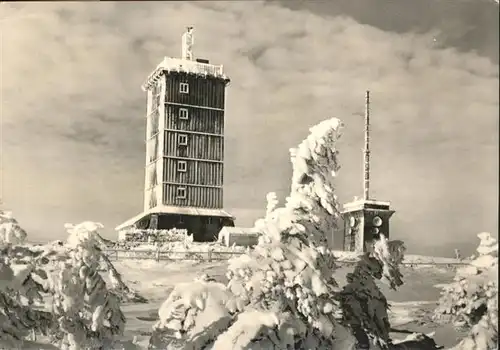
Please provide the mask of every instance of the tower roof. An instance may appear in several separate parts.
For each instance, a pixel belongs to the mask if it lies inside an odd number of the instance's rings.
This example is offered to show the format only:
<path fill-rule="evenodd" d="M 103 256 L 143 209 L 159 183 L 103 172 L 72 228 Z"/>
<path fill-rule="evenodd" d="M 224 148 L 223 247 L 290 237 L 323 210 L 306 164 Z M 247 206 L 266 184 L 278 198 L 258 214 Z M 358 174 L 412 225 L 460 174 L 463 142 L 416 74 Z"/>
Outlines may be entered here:
<path fill-rule="evenodd" d="M 147 91 L 153 84 L 157 82 L 161 75 L 165 73 L 176 72 L 181 73 L 194 74 L 199 76 L 219 78 L 229 83 L 230 79 L 224 74 L 223 65 L 216 65 L 170 57 L 166 57 L 148 77 L 142 86 L 143 91 Z"/>
<path fill-rule="evenodd" d="M 186 32 L 182 35 L 182 43 L 181 58 L 164 57 L 164 59 L 148 77 L 142 86 L 143 91 L 147 91 L 163 74 L 172 72 L 194 74 L 199 76 L 210 77 L 221 79 L 228 83 L 230 80 L 224 73 L 223 65 L 214 65 L 207 62 L 200 62 L 200 60 L 195 60 L 193 53 L 194 38 L 193 27 L 188 25 Z"/>

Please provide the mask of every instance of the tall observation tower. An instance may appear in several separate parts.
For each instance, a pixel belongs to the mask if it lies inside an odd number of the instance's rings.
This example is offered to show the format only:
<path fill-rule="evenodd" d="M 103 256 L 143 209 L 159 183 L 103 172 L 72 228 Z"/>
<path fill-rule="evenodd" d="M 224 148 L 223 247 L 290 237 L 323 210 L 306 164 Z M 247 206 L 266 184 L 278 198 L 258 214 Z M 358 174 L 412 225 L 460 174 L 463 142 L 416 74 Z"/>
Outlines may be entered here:
<path fill-rule="evenodd" d="M 145 187 L 144 188 L 144 211 L 115 228 L 119 231 L 127 228 L 148 229 L 162 229 L 183 228 L 194 234 L 194 241 L 208 241 L 216 239 L 219 231 L 224 226 L 234 226 L 234 218 L 223 210 L 224 131 L 225 103 L 225 92 L 230 79 L 224 74 L 223 66 L 210 64 L 208 60 L 194 58 L 193 51 L 194 38 L 193 27 L 188 27 L 182 38 L 182 49 L 181 58 L 166 57 L 148 77 L 142 87 L 147 94 Z"/>
<path fill-rule="evenodd" d="M 345 205 L 342 213 L 344 222 L 343 249 L 346 251 L 364 252 L 370 249 L 373 242 L 382 234 L 389 239 L 389 220 L 395 211 L 390 209 L 390 202 L 381 201 L 370 198 L 370 94 L 367 90 L 365 105 L 365 127 L 364 134 L 365 138 L 363 154 L 364 171 L 363 174 L 363 199 L 344 204 Z"/>

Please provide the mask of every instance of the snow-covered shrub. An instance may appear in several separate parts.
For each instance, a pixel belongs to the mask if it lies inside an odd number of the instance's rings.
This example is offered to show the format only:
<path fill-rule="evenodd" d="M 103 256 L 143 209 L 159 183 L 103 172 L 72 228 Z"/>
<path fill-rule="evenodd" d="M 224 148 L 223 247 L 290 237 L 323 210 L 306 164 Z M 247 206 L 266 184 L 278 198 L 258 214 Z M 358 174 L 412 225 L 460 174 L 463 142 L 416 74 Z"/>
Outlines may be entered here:
<path fill-rule="evenodd" d="M 51 315 L 42 311 L 32 309 L 31 305 L 27 305 L 19 301 L 16 297 L 12 297 L 12 291 L 21 286 L 29 293 L 37 294 L 40 292 L 35 288 L 29 289 L 24 285 L 24 281 L 29 273 L 25 271 L 14 270 L 3 259 L 0 262 L 0 275 L 1 279 L 0 286 L 0 348 L 13 349 L 21 347 L 25 340 L 31 336 L 36 331 L 46 333 L 45 327 L 50 327 L 51 319 Z"/>
<path fill-rule="evenodd" d="M 39 268 L 36 258 L 40 254 L 26 246 L 22 246 L 11 244 L 24 242 L 27 235 L 10 213 L 2 212 L 0 222 L 3 240 L 0 241 L 0 348 L 12 349 L 23 347 L 24 341 L 36 332 L 46 334 L 52 325 L 52 317 L 50 313 L 32 308 L 35 302 L 42 302 L 42 294 L 46 291 L 43 284 L 47 277 L 44 271 Z"/>
<path fill-rule="evenodd" d="M 25 230 L 21 228 L 19 224 L 10 211 L 0 211 L 0 243 L 23 244 L 27 236 Z"/>
<path fill-rule="evenodd" d="M 453 282 L 444 287 L 435 316 L 435 320 L 452 320 L 456 326 L 469 330 L 469 335 L 456 346 L 456 350 L 484 350 L 497 349 L 498 345 L 498 242 L 488 233 L 482 233 L 478 235 L 481 241 L 475 259 L 467 266 L 458 270 Z"/>
<path fill-rule="evenodd" d="M 385 347 L 390 343 L 389 333 L 390 329 L 387 300 L 378 287 L 375 281 L 377 279 L 387 283 L 393 289 L 403 284 L 402 276 L 399 270 L 399 264 L 403 261 L 405 248 L 401 241 L 387 241 L 383 234 L 374 245 L 373 253 L 363 255 L 352 273 L 347 274 L 347 284 L 338 296 L 343 314 L 343 320 L 352 330 L 358 343 L 368 345 L 370 343 Z"/>
<path fill-rule="evenodd" d="M 428 334 L 418 333 L 413 333 L 409 335 L 404 339 L 398 341 L 394 341 L 389 347 L 389 350 L 432 350 L 445 349 L 441 346 L 437 345 L 433 338 L 436 332 L 432 332 Z"/>
<path fill-rule="evenodd" d="M 99 272 L 101 261 L 106 265 L 116 288 L 131 293 L 121 280 L 120 276 L 99 248 L 109 243 L 97 234 L 102 225 L 90 222 L 85 222 L 79 225 L 66 225 L 69 235 L 66 244 L 56 242 L 43 246 L 16 245 L 9 242 L 21 243 L 26 238 L 26 234 L 9 212 L 2 228 L 3 237 L 10 237 L 0 241 L 0 348 L 24 348 L 26 339 L 40 333 L 47 336 L 62 349 L 94 349 L 105 348 L 122 349 L 122 344 L 115 343 L 116 336 L 123 333 L 125 320 L 120 308 L 119 297 L 108 289 Z"/>
<path fill-rule="evenodd" d="M 102 254 L 99 248 L 100 237 L 97 230 L 103 225 L 90 222 L 85 222 L 76 226 L 66 225 L 69 235 L 65 245 L 54 244 L 42 248 L 44 252 L 41 257 L 44 261 L 46 270 L 49 276 L 49 281 L 47 288 L 52 296 L 50 308 L 58 328 L 51 334 L 54 342 L 62 349 L 69 349 L 73 350 L 82 349 L 112 348 L 117 336 L 123 333 L 125 322 L 124 316 L 120 309 L 120 302 L 118 296 L 109 291 L 105 282 L 99 273 Z"/>
<path fill-rule="evenodd" d="M 120 247 L 132 247 L 141 242 L 164 244 L 170 242 L 179 242 L 192 243 L 193 239 L 193 234 L 190 235 L 186 229 L 177 229 L 177 228 L 166 230 L 146 229 L 128 228 L 119 232 L 119 236 L 123 239 L 116 243 L 115 246 Z"/>
<path fill-rule="evenodd" d="M 266 216 L 270 215 L 276 208 L 279 203 L 277 196 L 275 192 L 271 192 L 267 194 L 266 199 L 267 199 Z"/>
<path fill-rule="evenodd" d="M 108 242 L 100 236 L 98 230 L 104 226 L 100 223 L 88 222 L 84 222 L 75 226 L 71 224 L 66 224 L 65 226 L 69 234 L 67 241 L 67 246 L 71 247 L 74 251 L 81 251 L 81 247 L 85 247 L 86 251 L 96 262 L 97 266 L 104 265 L 104 270 L 108 270 L 109 278 L 111 283 L 110 290 L 114 295 L 119 297 L 120 301 L 129 302 L 136 302 L 143 303 L 148 301 L 124 283 L 119 272 L 118 272 L 102 249 L 109 247 Z"/>
<path fill-rule="evenodd" d="M 311 133 L 297 148 L 290 150 L 293 170 L 291 191 L 283 208 L 276 208 L 276 196 L 269 194 L 266 217 L 256 222 L 256 227 L 261 234 L 257 247 L 230 261 L 227 273 L 228 285 L 207 281 L 199 281 L 176 287 L 159 312 L 160 320 L 154 327 L 150 344 L 153 349 L 312 349 L 348 350 L 353 346 L 354 338 L 341 323 L 342 312 L 338 295 L 340 291 L 333 275 L 336 266 L 333 253 L 327 246 L 326 235 L 336 228 L 339 217 L 338 205 L 334 191 L 333 180 L 339 167 L 335 145 L 342 124 L 336 119 L 329 119 L 311 128 Z M 399 243 L 393 244 L 382 238 L 370 258 L 370 264 L 361 264 L 356 275 L 365 278 L 374 276 L 387 279 L 394 286 L 401 284 L 400 275 L 397 265 L 402 261 L 403 248 Z M 375 291 L 363 289 L 356 295 L 365 303 L 371 303 L 374 297 L 377 304 L 366 312 L 350 313 L 362 319 L 361 327 L 383 346 L 389 330 L 386 320 L 387 305 L 376 286 L 370 285 Z M 364 268 L 373 269 L 371 265 L 376 266 L 376 271 L 360 271 Z"/>

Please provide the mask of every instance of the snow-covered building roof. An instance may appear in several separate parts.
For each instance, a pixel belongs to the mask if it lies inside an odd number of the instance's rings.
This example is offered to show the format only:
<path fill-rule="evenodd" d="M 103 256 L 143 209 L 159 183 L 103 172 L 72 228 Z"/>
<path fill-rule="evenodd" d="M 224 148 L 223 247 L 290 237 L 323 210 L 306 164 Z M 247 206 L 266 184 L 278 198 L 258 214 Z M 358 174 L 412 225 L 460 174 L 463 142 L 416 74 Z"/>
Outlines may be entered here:
<path fill-rule="evenodd" d="M 191 74 L 202 76 L 218 78 L 229 82 L 229 78 L 224 73 L 223 65 L 215 65 L 194 60 L 190 60 L 179 58 L 165 57 L 163 60 L 149 76 L 143 84 L 142 88 L 145 92 L 154 84 L 158 81 L 162 74 L 171 72 L 175 72 Z"/>
<path fill-rule="evenodd" d="M 221 232 L 224 231 L 233 234 L 242 234 L 253 235 L 257 236 L 261 234 L 256 228 L 246 228 L 234 226 L 226 226 L 222 228 Z"/>
<path fill-rule="evenodd" d="M 258 237 L 262 234 L 255 228 L 251 228 L 235 227 L 225 226 L 220 230 L 218 237 L 218 241 L 228 246 L 236 245 L 239 246 L 255 246 L 258 242 Z"/>
<path fill-rule="evenodd" d="M 163 206 L 159 206 L 143 212 L 135 216 L 121 224 L 114 229 L 118 231 L 134 225 L 141 220 L 146 217 L 153 214 L 175 214 L 182 215 L 203 216 L 222 217 L 235 219 L 232 215 L 221 209 L 209 209 L 205 208 L 185 207 Z"/>
<path fill-rule="evenodd" d="M 344 211 L 352 211 L 370 208 L 375 206 L 378 207 L 383 207 L 387 209 L 389 209 L 391 203 L 388 201 L 384 201 L 369 199 L 368 200 L 364 199 L 360 199 L 344 204 L 343 207 Z"/>
<path fill-rule="evenodd" d="M 211 77 L 224 80 L 227 84 L 230 80 L 224 73 L 223 65 L 216 65 L 210 64 L 207 60 L 195 59 L 193 52 L 194 38 L 193 27 L 188 25 L 186 32 L 182 35 L 182 53 L 180 58 L 165 57 L 163 60 L 149 76 L 143 84 L 142 89 L 146 91 L 154 84 L 155 84 L 162 75 L 166 73 L 173 72 L 192 74 L 200 76 Z"/>

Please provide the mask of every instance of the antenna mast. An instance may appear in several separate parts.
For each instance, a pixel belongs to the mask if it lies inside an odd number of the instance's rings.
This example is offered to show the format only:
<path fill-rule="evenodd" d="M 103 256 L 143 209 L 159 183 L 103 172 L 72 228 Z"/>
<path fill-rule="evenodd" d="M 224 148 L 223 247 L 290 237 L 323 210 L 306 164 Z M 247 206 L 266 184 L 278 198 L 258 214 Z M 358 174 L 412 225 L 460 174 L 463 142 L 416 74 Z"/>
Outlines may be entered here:
<path fill-rule="evenodd" d="M 364 138 L 364 180 L 363 184 L 364 196 L 364 200 L 369 200 L 370 175 L 370 152 L 369 143 L 370 139 L 369 135 L 370 129 L 370 92 L 366 91 L 365 105 Z"/>
<path fill-rule="evenodd" d="M 185 33 L 183 34 L 182 39 L 182 47 L 181 58 L 184 60 L 193 60 L 193 55 L 194 35 L 193 31 L 194 27 L 192 26 L 188 26 Z"/>

